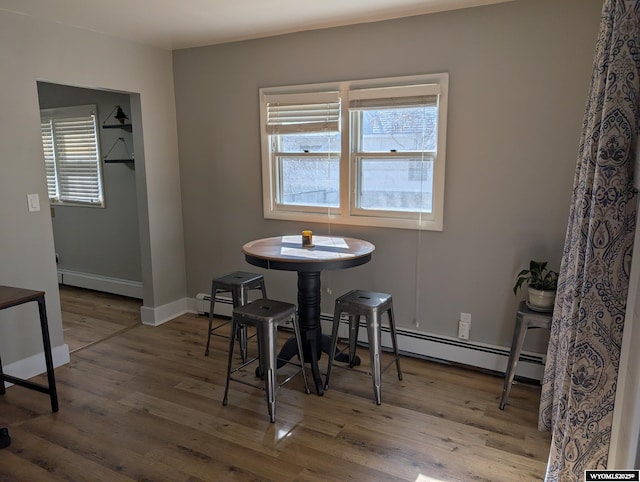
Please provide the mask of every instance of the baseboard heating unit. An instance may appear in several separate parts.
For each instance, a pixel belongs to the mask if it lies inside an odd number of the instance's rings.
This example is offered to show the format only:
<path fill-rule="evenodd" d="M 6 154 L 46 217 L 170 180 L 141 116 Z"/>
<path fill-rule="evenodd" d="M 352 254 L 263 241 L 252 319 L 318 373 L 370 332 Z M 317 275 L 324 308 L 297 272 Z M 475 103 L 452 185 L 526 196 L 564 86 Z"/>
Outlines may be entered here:
<path fill-rule="evenodd" d="M 60 284 L 110 293 L 139 299 L 143 299 L 142 290 L 142 282 L 138 281 L 134 281 L 111 277 L 88 273 L 79 272 L 63 269 L 57 269 L 58 283 Z"/>
<path fill-rule="evenodd" d="M 414 356 L 435 361 L 464 365 L 498 373 L 505 373 L 511 348 L 475 342 L 464 341 L 456 338 L 422 332 L 401 327 L 397 329 L 398 345 L 401 353 L 408 356 Z M 535 381 L 542 381 L 545 359 L 545 355 L 537 353 L 522 352 L 517 368 L 516 376 L 520 378 Z M 233 307 L 230 297 L 216 297 L 215 312 L 216 316 L 231 317 Z M 211 298 L 209 294 L 196 294 L 196 309 L 199 314 L 208 316 Z M 321 314 L 321 321 L 323 333 L 330 334 L 333 320 L 333 316 L 328 314 Z M 390 349 L 391 343 L 388 327 L 382 326 L 382 346 Z M 359 334 L 359 342 L 366 346 L 366 330 L 363 326 Z M 344 319 L 338 335 L 346 338 L 348 327 Z"/>

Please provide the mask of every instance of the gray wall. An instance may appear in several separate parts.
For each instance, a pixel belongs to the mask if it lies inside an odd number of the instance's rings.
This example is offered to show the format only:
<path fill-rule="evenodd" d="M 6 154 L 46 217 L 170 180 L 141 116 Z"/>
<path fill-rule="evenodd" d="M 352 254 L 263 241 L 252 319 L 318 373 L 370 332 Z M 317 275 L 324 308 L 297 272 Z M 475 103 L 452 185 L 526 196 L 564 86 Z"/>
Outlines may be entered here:
<path fill-rule="evenodd" d="M 509 346 L 517 301 L 511 290 L 517 272 L 533 257 L 558 268 L 564 239 L 578 142 L 589 84 L 602 0 L 521 0 L 496 5 L 339 28 L 321 30 L 173 52 L 187 268 L 188 296 L 208 291 L 211 275 L 249 267 L 240 252 L 241 245 L 252 239 L 312 229 L 315 234 L 329 233 L 364 238 L 377 245 L 372 262 L 356 269 L 323 273 L 323 301 L 322 312 L 331 312 L 335 297 L 354 287 L 393 293 L 399 325 L 441 335 L 456 336 L 460 311 L 472 313 L 471 341 Z M 264 220 L 262 210 L 258 93 L 259 87 L 432 73 L 450 72 L 444 227 L 443 233 Z M 296 301 L 296 273 L 265 272 L 270 296 Z M 530 336 L 526 348 L 545 352 L 545 340 Z"/>
<path fill-rule="evenodd" d="M 77 206 L 53 206 L 55 215 L 52 219 L 55 249 L 59 257 L 58 268 L 133 281 L 141 281 L 140 243 L 137 213 L 135 163 L 102 163 L 105 200 L 105 208 Z M 89 104 L 97 104 L 98 125 L 102 126 L 116 105 L 120 105 L 132 121 L 128 94 L 66 86 L 55 84 L 38 82 L 40 109 Z M 123 137 L 129 149 L 133 152 L 133 137 L 131 133 L 120 129 L 99 129 L 101 156 L 105 157 L 119 137 Z M 120 143 L 113 150 L 109 158 L 122 157 L 124 149 Z M 108 124 L 114 124 L 112 115 Z"/>
<path fill-rule="evenodd" d="M 0 9 L 0 64 L 2 68 L 2 88 L 0 92 L 0 258 L 0 284 L 45 290 L 54 355 L 65 350 L 55 263 L 53 233 L 46 187 L 39 120 L 38 81 L 133 93 L 130 100 L 134 125 L 145 126 L 136 133 L 136 184 L 140 230 L 144 306 L 154 316 L 162 307 L 186 298 L 186 281 L 172 63 L 170 52 L 10 12 Z M 30 357 L 41 353 L 42 347 L 36 308 L 31 307 L 0 311 L 0 352 L 4 367 L 13 365 L 14 373 L 34 375 Z M 40 194 L 41 212 L 28 213 L 26 196 L 30 193 Z"/>

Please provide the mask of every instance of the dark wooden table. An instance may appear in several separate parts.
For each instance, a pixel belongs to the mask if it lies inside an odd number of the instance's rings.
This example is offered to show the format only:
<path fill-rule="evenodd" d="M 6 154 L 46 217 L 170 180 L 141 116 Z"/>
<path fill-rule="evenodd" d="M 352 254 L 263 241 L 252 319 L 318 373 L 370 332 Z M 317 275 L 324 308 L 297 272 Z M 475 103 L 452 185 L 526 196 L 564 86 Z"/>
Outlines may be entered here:
<path fill-rule="evenodd" d="M 304 358 L 306 363 L 310 363 L 317 394 L 323 396 L 324 390 L 318 366 L 318 361 L 323 351 L 329 355 L 331 345 L 329 336 L 322 335 L 320 320 L 321 282 L 320 277 L 322 271 L 344 269 L 362 265 L 370 261 L 375 247 L 372 243 L 359 239 L 334 236 L 313 236 L 313 247 L 302 247 L 302 235 L 288 235 L 255 240 L 243 245 L 242 250 L 248 263 L 267 269 L 294 271 L 298 272 L 298 308 L 299 320 L 304 346 Z M 277 357 L 287 361 L 298 352 L 293 338 L 285 343 Z"/>
<path fill-rule="evenodd" d="M 0 395 L 6 394 L 6 390 L 4 384 L 5 381 L 50 395 L 51 407 L 53 412 L 57 412 L 59 408 L 58 403 L 53 364 L 45 301 L 45 293 L 42 291 L 34 291 L 32 290 L 0 285 L 0 310 L 31 302 L 37 302 L 38 306 L 48 381 L 48 386 L 46 386 L 25 380 L 9 375 L 3 373 L 1 358 L 0 361 Z"/>

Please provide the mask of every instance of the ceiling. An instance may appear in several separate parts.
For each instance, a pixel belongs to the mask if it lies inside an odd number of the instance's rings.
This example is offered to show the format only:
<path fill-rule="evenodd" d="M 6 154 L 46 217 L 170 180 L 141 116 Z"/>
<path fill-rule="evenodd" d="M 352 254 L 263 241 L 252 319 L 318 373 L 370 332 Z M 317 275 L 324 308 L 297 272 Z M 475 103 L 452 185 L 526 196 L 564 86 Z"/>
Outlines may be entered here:
<path fill-rule="evenodd" d="M 300 31 L 362 23 L 505 2 L 510 0 L 0 0 L 0 11 L 7 11 L 109 35 L 164 49 L 171 50 L 244 40 Z"/>

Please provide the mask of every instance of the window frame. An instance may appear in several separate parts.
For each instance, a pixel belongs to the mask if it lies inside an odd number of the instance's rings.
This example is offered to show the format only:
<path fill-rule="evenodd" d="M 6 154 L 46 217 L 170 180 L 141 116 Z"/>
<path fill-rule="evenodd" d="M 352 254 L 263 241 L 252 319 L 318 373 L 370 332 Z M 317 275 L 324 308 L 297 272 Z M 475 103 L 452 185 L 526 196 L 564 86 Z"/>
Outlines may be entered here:
<path fill-rule="evenodd" d="M 41 109 L 41 134 L 43 145 L 43 158 L 46 166 L 47 188 L 50 204 L 57 206 L 75 206 L 105 208 L 105 202 L 100 139 L 98 121 L 97 108 L 95 104 Z M 79 186 L 76 184 L 70 185 L 66 190 L 62 180 L 65 176 L 61 172 L 63 165 L 59 161 L 61 148 L 56 141 L 56 122 L 63 122 L 68 119 L 81 119 L 88 120 L 92 119 L 93 134 L 95 150 L 91 156 L 91 160 L 95 160 L 95 164 L 90 165 L 90 170 L 94 171 L 91 181 L 97 191 L 97 196 L 79 196 L 72 192 Z M 75 162 L 69 160 L 70 169 L 81 169 Z M 52 156 L 51 160 L 47 160 L 47 152 L 49 148 Z M 45 131 L 47 124 L 49 128 L 47 133 L 50 136 L 45 136 Z M 52 186 L 56 193 L 52 196 Z"/>
<path fill-rule="evenodd" d="M 371 226 L 410 229 L 442 231 L 443 225 L 446 148 L 446 137 L 449 73 L 438 73 L 401 77 L 263 88 L 259 89 L 261 133 L 263 203 L 263 211 L 265 219 L 271 219 L 342 224 L 358 226 Z M 358 179 L 356 150 L 350 103 L 351 98 L 362 97 L 363 92 L 377 90 L 394 98 L 393 92 L 425 87 L 434 86 L 437 91 L 436 106 L 438 115 L 437 124 L 437 145 L 434 153 L 433 172 L 432 213 L 420 212 L 360 209 L 356 206 Z M 270 97 L 276 96 L 325 94 L 334 91 L 339 92 L 341 104 L 340 125 L 341 139 L 339 191 L 339 207 L 294 206 L 278 203 L 278 167 L 273 144 L 277 134 L 267 132 L 267 103 Z M 415 157 L 423 157 L 425 151 L 414 151 Z M 396 156 L 407 155 L 405 151 Z M 373 152 L 372 157 L 381 155 Z M 395 156 L 387 153 L 387 157 Z"/>

